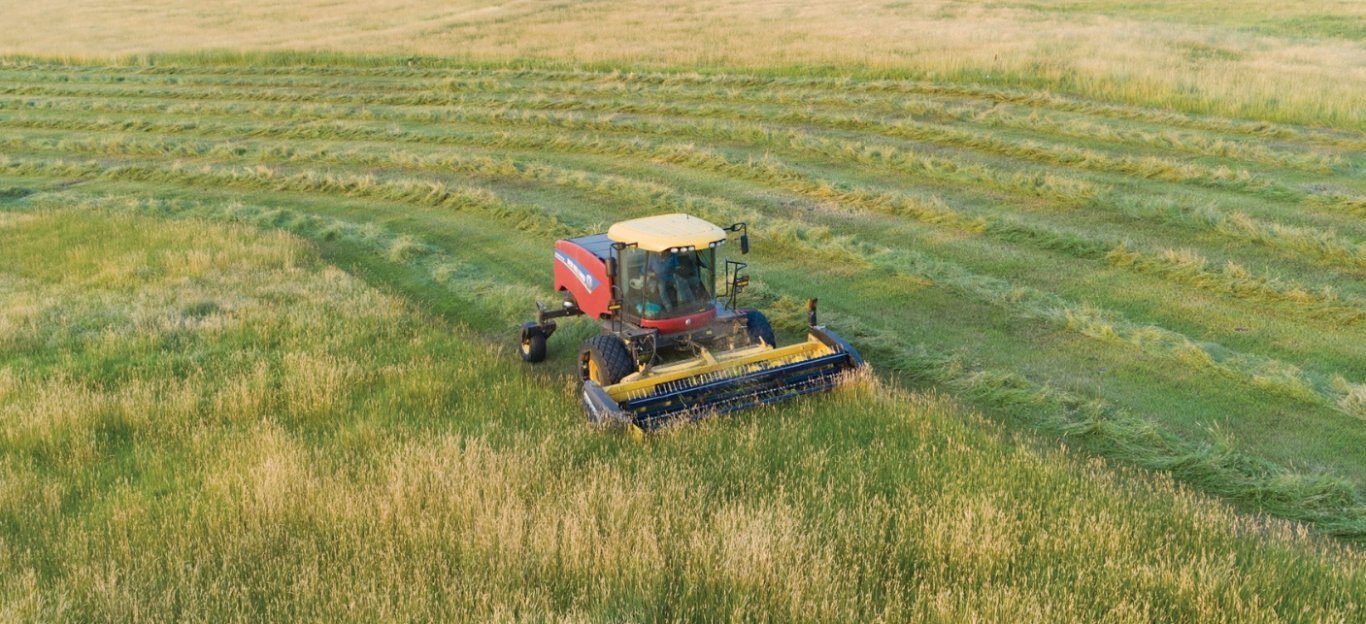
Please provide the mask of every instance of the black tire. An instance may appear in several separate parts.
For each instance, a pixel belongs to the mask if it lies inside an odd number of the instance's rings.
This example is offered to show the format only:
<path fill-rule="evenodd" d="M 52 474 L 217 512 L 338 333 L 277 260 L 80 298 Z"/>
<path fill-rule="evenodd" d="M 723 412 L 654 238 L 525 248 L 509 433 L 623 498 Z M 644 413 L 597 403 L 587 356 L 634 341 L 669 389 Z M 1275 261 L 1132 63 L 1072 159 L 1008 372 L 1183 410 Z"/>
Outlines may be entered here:
<path fill-rule="evenodd" d="M 771 325 L 767 318 L 760 312 L 756 310 L 748 310 L 746 314 L 747 333 L 751 344 L 758 344 L 761 340 L 770 346 L 775 347 L 778 345 Z"/>
<path fill-rule="evenodd" d="M 579 354 L 580 375 L 583 380 L 592 380 L 603 386 L 616 384 L 624 377 L 637 371 L 637 367 L 634 359 L 622 340 L 612 335 L 598 335 L 590 338 L 584 342 Z"/>
<path fill-rule="evenodd" d="M 539 363 L 545 359 L 547 350 L 547 337 L 543 331 L 533 323 L 529 323 L 521 329 L 520 335 L 519 352 L 523 360 L 529 363 Z"/>

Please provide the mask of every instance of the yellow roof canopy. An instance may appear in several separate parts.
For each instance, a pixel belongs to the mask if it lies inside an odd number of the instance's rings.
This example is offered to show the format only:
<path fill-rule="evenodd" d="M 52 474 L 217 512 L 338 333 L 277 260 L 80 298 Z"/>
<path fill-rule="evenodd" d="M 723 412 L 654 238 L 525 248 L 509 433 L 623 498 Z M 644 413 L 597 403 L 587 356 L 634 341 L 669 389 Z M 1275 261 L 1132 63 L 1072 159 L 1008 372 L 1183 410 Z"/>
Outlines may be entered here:
<path fill-rule="evenodd" d="M 703 250 L 716 241 L 726 240 L 726 233 L 721 228 L 702 219 L 689 215 L 675 213 L 628 220 L 614 224 L 608 229 L 608 237 L 613 241 L 627 244 L 634 243 L 642 250 L 660 252 L 670 248 L 691 246 Z"/>

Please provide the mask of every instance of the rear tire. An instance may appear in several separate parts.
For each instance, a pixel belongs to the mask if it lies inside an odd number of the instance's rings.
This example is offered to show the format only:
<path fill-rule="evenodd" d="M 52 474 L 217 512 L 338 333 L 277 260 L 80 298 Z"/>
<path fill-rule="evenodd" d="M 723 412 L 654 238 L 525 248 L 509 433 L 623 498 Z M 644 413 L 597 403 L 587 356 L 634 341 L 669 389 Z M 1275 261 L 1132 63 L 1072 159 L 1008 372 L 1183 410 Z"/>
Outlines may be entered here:
<path fill-rule="evenodd" d="M 523 360 L 529 363 L 539 363 L 545 359 L 547 350 L 547 337 L 541 328 L 533 323 L 529 323 L 523 327 L 520 335 L 519 352 Z"/>
<path fill-rule="evenodd" d="M 756 310 L 748 310 L 746 314 L 747 333 L 751 344 L 758 344 L 761 340 L 766 344 L 772 347 L 777 347 L 776 339 L 771 325 L 767 318 L 760 312 Z"/>
<path fill-rule="evenodd" d="M 618 383 L 621 379 L 637 370 L 635 361 L 623 341 L 615 336 L 607 335 L 598 335 L 590 338 L 584 342 L 579 354 L 580 372 L 581 379 L 594 381 L 603 387 Z"/>

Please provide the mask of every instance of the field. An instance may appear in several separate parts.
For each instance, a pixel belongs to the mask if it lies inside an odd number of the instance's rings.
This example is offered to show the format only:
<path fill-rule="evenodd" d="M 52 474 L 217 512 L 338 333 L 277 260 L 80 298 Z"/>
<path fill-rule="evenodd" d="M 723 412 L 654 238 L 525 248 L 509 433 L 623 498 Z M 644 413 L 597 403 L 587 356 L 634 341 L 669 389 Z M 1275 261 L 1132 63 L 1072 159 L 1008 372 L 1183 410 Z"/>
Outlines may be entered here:
<path fill-rule="evenodd" d="M 948 3 L 889 22 L 890 3 L 843 12 L 838 4 L 771 4 L 705 29 L 726 7 L 699 1 L 611 11 L 602 3 L 509 3 L 481 11 L 457 2 L 435 23 L 425 2 L 395 2 L 389 11 L 264 14 L 250 7 L 165 9 L 170 23 L 107 19 L 70 1 L 64 17 L 28 34 L 0 33 L 0 170 L 0 619 L 415 619 L 714 620 L 1361 620 L 1366 601 L 1366 170 L 1360 6 L 1299 2 L 1231 16 L 1213 4 L 988 6 Z M 786 339 L 801 331 L 803 299 L 820 296 L 823 320 L 856 343 L 875 371 L 848 390 L 637 439 L 582 425 L 570 359 L 592 324 L 568 322 L 537 369 L 516 360 L 514 330 L 549 293 L 551 241 L 630 217 L 676 211 L 751 225 L 753 285 L 744 302 L 768 310 Z M 1014 23 L 973 54 L 930 53 L 995 21 Z M 665 34 L 647 37 L 635 22 L 669 24 Z M 924 34 L 910 50 L 893 44 L 909 32 Z"/>
<path fill-rule="evenodd" d="M 513 58 L 559 59 L 608 67 L 783 67 L 841 75 L 856 67 L 938 80 L 959 80 L 1041 88 L 1118 102 L 1273 120 L 1361 128 L 1366 121 L 1360 93 L 1366 81 L 1366 6 L 1354 0 L 1144 0 L 1133 2 L 1054 0 L 923 0 L 774 0 L 740 3 L 711 0 L 507 0 L 378 0 L 365 3 L 325 0 L 267 3 L 251 0 L 192 3 L 181 0 L 52 0 L 40 3 L 0 0 L 7 21 L 17 27 L 0 30 L 0 54 L 72 55 L 81 58 L 191 50 L 317 50 L 438 56 L 497 62 Z"/>

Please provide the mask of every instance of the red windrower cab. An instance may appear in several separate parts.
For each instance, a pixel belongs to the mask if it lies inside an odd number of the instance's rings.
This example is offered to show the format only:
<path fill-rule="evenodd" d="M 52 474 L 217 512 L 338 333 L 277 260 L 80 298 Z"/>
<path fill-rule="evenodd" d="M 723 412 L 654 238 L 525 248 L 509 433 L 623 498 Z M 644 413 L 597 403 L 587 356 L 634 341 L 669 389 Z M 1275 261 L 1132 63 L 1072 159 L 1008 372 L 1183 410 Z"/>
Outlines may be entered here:
<path fill-rule="evenodd" d="M 718 313 L 714 290 L 714 250 L 703 251 L 677 252 L 673 260 L 646 256 L 626 262 L 625 298 L 638 303 L 622 313 L 642 327 L 656 329 L 667 335 L 701 327 L 717 318 Z M 554 266 L 554 287 L 573 301 L 585 315 L 602 319 L 611 319 L 614 288 L 607 267 L 609 258 L 613 257 L 610 240 L 605 233 L 557 241 Z M 663 277 L 652 265 L 662 265 L 673 274 Z M 623 257 L 632 259 L 632 250 L 624 250 Z M 628 275 L 633 272 L 639 274 L 633 279 Z M 680 293 L 689 298 L 680 300 Z"/>

